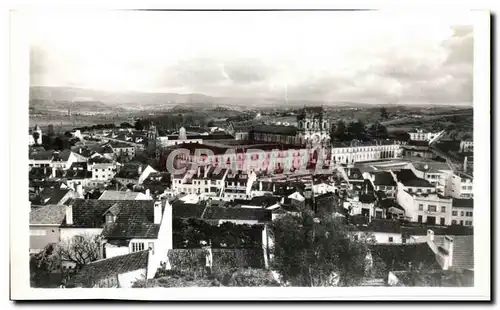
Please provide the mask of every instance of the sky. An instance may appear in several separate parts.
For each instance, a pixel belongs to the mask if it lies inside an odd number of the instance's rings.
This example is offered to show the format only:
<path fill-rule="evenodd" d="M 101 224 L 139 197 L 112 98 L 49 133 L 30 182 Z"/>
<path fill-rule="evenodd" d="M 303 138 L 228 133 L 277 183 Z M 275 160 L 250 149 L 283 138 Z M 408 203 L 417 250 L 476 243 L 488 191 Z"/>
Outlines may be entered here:
<path fill-rule="evenodd" d="M 114 11 L 108 12 L 29 14 L 30 66 L 30 85 L 47 86 L 66 86 L 115 91 L 198 93 L 221 97 L 287 98 L 291 100 L 344 101 L 371 103 L 398 103 L 472 104 L 473 24 L 465 17 L 428 16 L 424 15 L 390 15 L 373 12 L 138 12 Z"/>

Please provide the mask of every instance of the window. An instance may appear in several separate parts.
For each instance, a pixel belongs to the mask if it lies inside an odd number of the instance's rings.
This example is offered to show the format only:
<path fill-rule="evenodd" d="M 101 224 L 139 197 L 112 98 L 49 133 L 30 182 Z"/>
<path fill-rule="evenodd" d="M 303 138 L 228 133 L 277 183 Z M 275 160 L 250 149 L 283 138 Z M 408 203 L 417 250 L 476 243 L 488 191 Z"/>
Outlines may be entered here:
<path fill-rule="evenodd" d="M 445 225 L 445 218 L 440 218 L 440 225 Z"/>
<path fill-rule="evenodd" d="M 471 210 L 470 212 L 466 212 L 466 216 L 471 217 L 473 216 L 473 212 Z"/>
<path fill-rule="evenodd" d="M 134 252 L 143 251 L 144 249 L 144 243 L 140 242 L 142 243 L 133 242 L 135 243 L 132 243 L 132 252 Z"/>
<path fill-rule="evenodd" d="M 441 212 L 444 213 L 446 212 L 446 207 L 444 206 L 441 207 Z"/>
<path fill-rule="evenodd" d="M 460 225 L 463 225 L 464 223 L 464 221 L 462 220 L 460 220 Z"/>
<path fill-rule="evenodd" d="M 112 223 L 114 222 L 113 215 L 111 214 L 107 214 L 106 217 L 106 223 Z"/>
<path fill-rule="evenodd" d="M 46 230 L 30 230 L 30 236 L 45 236 L 46 234 Z"/>
<path fill-rule="evenodd" d="M 436 212 L 437 208 L 435 205 L 428 205 L 428 211 L 431 212 Z"/>
<path fill-rule="evenodd" d="M 468 226 L 472 226 L 472 221 L 465 221 L 465 225 Z"/>
<path fill-rule="evenodd" d="M 402 243 L 405 244 L 406 244 L 406 238 L 403 237 L 402 239 Z"/>
<path fill-rule="evenodd" d="M 422 223 L 422 217 L 420 214 L 418 217 L 418 222 L 421 223 Z"/>
<path fill-rule="evenodd" d="M 464 211 L 461 211 L 460 216 L 464 216 Z"/>
<path fill-rule="evenodd" d="M 209 189 L 205 188 L 205 193 L 208 193 L 209 191 Z"/>
<path fill-rule="evenodd" d="M 408 188 L 408 192 L 412 193 L 411 192 L 413 191 L 412 188 Z"/>
<path fill-rule="evenodd" d="M 422 211 L 423 211 L 423 204 L 419 204 L 419 210 Z"/>
<path fill-rule="evenodd" d="M 148 245 L 148 249 L 152 251 L 151 255 L 152 254 L 154 254 L 154 242 L 149 242 Z"/>
<path fill-rule="evenodd" d="M 458 214 L 458 212 L 456 211 L 452 211 L 452 216 L 457 216 Z"/>
<path fill-rule="evenodd" d="M 457 223 L 457 221 L 456 220 L 452 220 L 452 225 L 456 225 Z"/>
<path fill-rule="evenodd" d="M 427 189 L 427 193 L 431 193 L 431 189 Z"/>
<path fill-rule="evenodd" d="M 389 242 L 392 243 L 393 241 L 393 237 L 389 237 Z"/>

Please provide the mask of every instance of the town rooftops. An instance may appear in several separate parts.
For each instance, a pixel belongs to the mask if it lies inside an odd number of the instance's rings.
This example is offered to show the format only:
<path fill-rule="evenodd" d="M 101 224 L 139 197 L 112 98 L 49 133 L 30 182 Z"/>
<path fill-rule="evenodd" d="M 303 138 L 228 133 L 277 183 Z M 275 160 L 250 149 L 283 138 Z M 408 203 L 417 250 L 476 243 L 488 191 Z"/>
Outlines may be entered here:
<path fill-rule="evenodd" d="M 34 152 L 29 154 L 29 159 L 32 160 L 52 160 L 54 152 L 52 151 L 43 151 L 39 152 Z"/>
<path fill-rule="evenodd" d="M 66 205 L 46 205 L 35 209 L 33 207 L 30 213 L 30 225 L 61 225 L 65 217 L 66 213 Z"/>
<path fill-rule="evenodd" d="M 433 185 L 428 181 L 424 179 L 419 178 L 414 174 L 412 170 L 408 169 L 400 169 L 402 170 L 395 172 L 398 181 L 402 183 L 404 186 L 415 187 L 429 187 L 434 188 L 435 186 Z"/>
<path fill-rule="evenodd" d="M 72 153 L 72 151 L 68 150 L 64 150 L 59 152 L 55 151 L 53 154 L 53 161 L 59 161 L 64 162 L 68 161 L 69 158 Z"/>
<path fill-rule="evenodd" d="M 399 221 L 386 220 L 382 219 L 374 219 L 367 225 L 360 225 L 352 226 L 350 229 L 354 231 L 362 231 L 375 232 L 396 233 L 401 233 L 401 225 Z"/>
<path fill-rule="evenodd" d="M 141 251 L 109 258 L 98 260 L 85 265 L 82 268 L 71 281 L 74 286 L 81 287 L 85 287 L 90 288 L 97 284 L 100 280 L 112 277 L 116 277 L 121 274 L 143 269 L 147 270 L 149 257 L 149 250 Z"/>
<path fill-rule="evenodd" d="M 442 171 L 451 171 L 452 169 L 449 165 L 449 164 L 445 162 L 433 161 L 422 161 L 420 162 L 414 162 L 412 163 L 416 170 L 427 173 L 438 173 Z"/>
<path fill-rule="evenodd" d="M 453 198 L 452 205 L 452 207 L 459 208 L 473 208 L 474 203 L 474 199 L 463 199 Z"/>

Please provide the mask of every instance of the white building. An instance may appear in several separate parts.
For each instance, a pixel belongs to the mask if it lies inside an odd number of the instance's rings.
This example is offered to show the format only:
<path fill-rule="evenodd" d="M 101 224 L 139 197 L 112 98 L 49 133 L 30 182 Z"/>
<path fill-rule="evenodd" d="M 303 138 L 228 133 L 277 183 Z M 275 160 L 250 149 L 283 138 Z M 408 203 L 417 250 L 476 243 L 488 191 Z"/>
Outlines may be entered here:
<path fill-rule="evenodd" d="M 225 179 L 225 185 L 221 196 L 223 200 L 228 201 L 235 199 L 246 199 L 250 197 L 253 183 L 257 180 L 256 173 L 252 171 L 248 172 L 243 171 L 237 172 L 229 171 Z"/>
<path fill-rule="evenodd" d="M 445 194 L 450 196 L 454 198 L 474 198 L 473 182 L 473 178 L 471 175 L 459 172 L 450 174 L 448 178 L 448 183 L 447 190 Z"/>
<path fill-rule="evenodd" d="M 377 161 L 375 160 L 400 158 L 402 155 L 402 151 L 401 144 L 397 141 L 382 140 L 371 143 L 352 142 L 350 145 L 337 145 L 332 148 L 332 160 L 336 163 L 350 164 L 356 162 Z"/>
<path fill-rule="evenodd" d="M 172 191 L 176 194 L 184 193 L 187 194 L 202 194 L 206 196 L 220 196 L 224 188 L 224 183 L 228 170 L 226 169 L 220 169 L 210 166 L 199 166 L 195 169 L 191 169 L 180 175 L 172 175 Z"/>
<path fill-rule="evenodd" d="M 425 223 L 433 225 L 451 225 L 452 221 L 452 199 L 449 197 L 445 197 L 435 193 L 424 193 L 410 192 L 406 190 L 398 190 L 397 195 L 397 201 L 405 210 L 406 216 L 414 222 Z"/>
<path fill-rule="evenodd" d="M 473 152 L 474 148 L 474 145 L 473 140 L 462 140 L 460 144 L 460 152 Z"/>
<path fill-rule="evenodd" d="M 420 129 L 416 129 L 416 130 L 408 132 L 410 136 L 410 139 L 416 141 L 429 141 L 433 140 L 444 133 L 444 131 L 436 132 L 425 132 L 424 130 Z"/>

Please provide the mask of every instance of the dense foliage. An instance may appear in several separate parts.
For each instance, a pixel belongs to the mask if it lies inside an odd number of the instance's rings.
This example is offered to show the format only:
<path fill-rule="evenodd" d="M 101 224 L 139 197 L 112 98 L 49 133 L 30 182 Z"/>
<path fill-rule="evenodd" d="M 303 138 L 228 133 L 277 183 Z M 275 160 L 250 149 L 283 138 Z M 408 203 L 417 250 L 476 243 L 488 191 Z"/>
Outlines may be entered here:
<path fill-rule="evenodd" d="M 334 285 L 347 286 L 356 285 L 365 275 L 365 269 L 367 265 L 368 243 L 365 239 L 357 240 L 350 237 L 345 225 L 337 219 L 332 217 L 315 218 L 309 213 L 304 213 L 300 216 L 287 215 L 280 218 L 272 224 L 272 233 L 275 239 L 274 247 L 272 252 L 274 257 L 272 268 L 278 272 L 284 281 L 294 286 L 330 286 Z"/>

